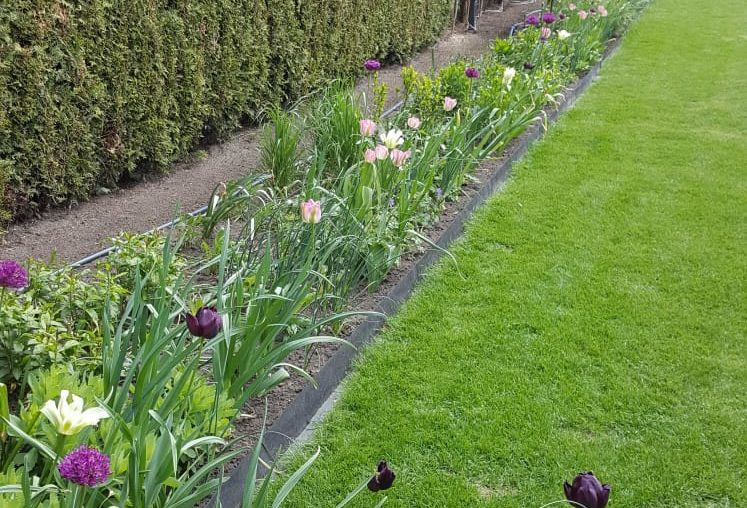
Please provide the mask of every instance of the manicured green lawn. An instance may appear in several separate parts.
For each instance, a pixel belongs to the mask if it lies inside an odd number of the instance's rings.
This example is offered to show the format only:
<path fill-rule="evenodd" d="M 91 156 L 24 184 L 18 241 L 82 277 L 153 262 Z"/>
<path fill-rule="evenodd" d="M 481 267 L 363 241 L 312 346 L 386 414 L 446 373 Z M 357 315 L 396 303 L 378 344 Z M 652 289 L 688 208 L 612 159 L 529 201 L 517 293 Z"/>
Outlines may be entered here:
<path fill-rule="evenodd" d="M 433 271 L 385 334 L 366 350 L 339 403 L 316 436 L 323 455 L 297 489 L 291 506 L 331 508 L 382 459 L 386 458 L 398 475 L 386 507 L 535 507 L 562 498 L 562 481 L 588 468 L 613 486 L 610 507 L 656 507 L 747 506 L 747 71 L 747 4 L 742 0 L 722 0 L 708 3 L 656 0 L 627 35 L 618 54 L 604 68 L 601 79 L 527 157 L 503 191 L 482 209 L 455 250 L 460 271 L 447 261 Z M 362 495 L 352 506 L 374 506 L 373 494 Z"/>

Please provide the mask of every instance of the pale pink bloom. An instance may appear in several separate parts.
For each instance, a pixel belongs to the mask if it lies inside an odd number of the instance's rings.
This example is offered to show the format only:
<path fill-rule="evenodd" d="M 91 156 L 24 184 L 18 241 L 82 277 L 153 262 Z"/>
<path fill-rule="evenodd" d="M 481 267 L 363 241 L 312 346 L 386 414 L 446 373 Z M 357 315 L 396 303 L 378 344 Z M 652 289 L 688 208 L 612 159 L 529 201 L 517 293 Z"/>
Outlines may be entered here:
<path fill-rule="evenodd" d="M 369 119 L 361 119 L 360 122 L 360 134 L 363 136 L 373 136 L 376 131 L 376 123 Z"/>
<path fill-rule="evenodd" d="M 541 30 L 540 40 L 545 40 L 549 39 L 552 33 L 552 30 L 548 27 L 543 27 Z"/>
<path fill-rule="evenodd" d="M 408 160 L 411 155 L 411 150 L 403 151 L 396 149 L 391 151 L 390 157 L 393 163 L 397 167 L 401 167 Z"/>
<path fill-rule="evenodd" d="M 588 12 L 584 10 L 579 10 L 578 15 L 581 20 L 585 20 L 588 16 Z"/>
<path fill-rule="evenodd" d="M 312 199 L 307 200 L 309 201 L 301 202 L 300 206 L 300 210 L 301 218 L 304 223 L 316 224 L 320 222 L 321 218 L 321 207 L 320 202 L 316 201 Z"/>
<path fill-rule="evenodd" d="M 606 17 L 608 15 L 608 11 L 606 9 L 604 5 L 599 5 L 597 10 L 602 17 Z"/>
<path fill-rule="evenodd" d="M 418 129 L 421 123 L 420 119 L 415 116 L 413 116 L 408 118 L 407 123 L 408 127 L 412 129 Z"/>
<path fill-rule="evenodd" d="M 368 150 L 367 148 L 364 154 L 364 160 L 369 163 L 373 163 L 376 159 L 377 155 L 375 150 L 369 148 Z"/>
<path fill-rule="evenodd" d="M 444 98 L 444 102 L 443 106 L 445 111 L 449 112 L 449 111 L 453 110 L 457 103 L 457 100 L 448 96 Z"/>
<path fill-rule="evenodd" d="M 375 154 L 377 159 L 380 160 L 386 159 L 389 154 L 389 151 L 387 147 L 383 145 L 380 144 L 375 147 Z"/>
<path fill-rule="evenodd" d="M 572 11 L 576 9 L 576 5 L 574 3 L 570 3 L 569 5 L 568 3 L 568 9 Z"/>

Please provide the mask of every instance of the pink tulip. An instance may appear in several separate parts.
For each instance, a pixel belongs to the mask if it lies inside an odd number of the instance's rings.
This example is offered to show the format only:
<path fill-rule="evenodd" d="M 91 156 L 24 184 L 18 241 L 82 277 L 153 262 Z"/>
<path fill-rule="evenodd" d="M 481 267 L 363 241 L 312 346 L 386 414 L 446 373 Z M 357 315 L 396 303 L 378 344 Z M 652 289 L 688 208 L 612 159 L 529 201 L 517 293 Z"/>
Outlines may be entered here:
<path fill-rule="evenodd" d="M 608 12 L 603 4 L 598 6 L 598 10 L 599 14 L 603 17 L 606 17 L 608 14 Z"/>
<path fill-rule="evenodd" d="M 415 116 L 413 116 L 408 118 L 407 123 L 408 127 L 412 129 L 418 129 L 421 123 L 420 119 Z"/>
<path fill-rule="evenodd" d="M 548 40 L 552 33 L 552 30 L 548 27 L 543 27 L 541 30 L 540 40 Z"/>
<path fill-rule="evenodd" d="M 411 155 L 411 150 L 403 151 L 396 149 L 391 151 L 390 157 L 393 163 L 397 167 L 401 167 L 408 160 Z"/>
<path fill-rule="evenodd" d="M 444 110 L 448 112 L 452 110 L 453 110 L 457 103 L 457 100 L 448 96 L 444 98 L 444 102 L 443 106 Z"/>
<path fill-rule="evenodd" d="M 373 163 L 376 159 L 377 158 L 376 151 L 374 150 L 369 148 L 368 150 L 367 148 L 364 154 L 364 160 L 369 163 Z"/>
<path fill-rule="evenodd" d="M 360 134 L 363 136 L 373 136 L 375 133 L 377 128 L 376 123 L 369 119 L 361 119 L 360 122 Z"/>
<path fill-rule="evenodd" d="M 316 201 L 312 199 L 307 200 L 309 201 L 301 202 L 300 206 L 300 210 L 301 218 L 304 223 L 316 224 L 320 222 L 321 218 L 321 207 L 320 202 Z"/>
<path fill-rule="evenodd" d="M 581 20 L 585 20 L 588 16 L 588 12 L 584 10 L 579 10 L 578 15 Z"/>
<path fill-rule="evenodd" d="M 375 154 L 377 159 L 381 160 L 385 159 L 389 155 L 389 151 L 387 147 L 383 145 L 380 144 L 375 147 Z"/>

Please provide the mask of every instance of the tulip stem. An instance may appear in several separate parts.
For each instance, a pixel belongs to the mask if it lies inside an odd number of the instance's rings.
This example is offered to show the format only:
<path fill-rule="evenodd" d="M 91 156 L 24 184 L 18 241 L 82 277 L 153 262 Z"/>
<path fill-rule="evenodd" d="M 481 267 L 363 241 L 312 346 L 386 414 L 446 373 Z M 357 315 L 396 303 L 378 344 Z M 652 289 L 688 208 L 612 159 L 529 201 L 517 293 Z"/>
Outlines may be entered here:
<path fill-rule="evenodd" d="M 56 441 L 54 450 L 55 454 L 55 459 L 46 463 L 44 470 L 42 474 L 42 478 L 44 479 L 43 484 L 47 484 L 50 480 L 52 475 L 55 464 L 61 460 L 64 449 L 64 445 L 66 437 L 64 434 L 58 433 Z"/>
<path fill-rule="evenodd" d="M 347 495 L 345 499 L 338 504 L 335 508 L 341 508 L 347 505 L 349 501 L 350 501 L 359 493 L 366 488 L 371 478 L 367 478 L 352 491 Z"/>

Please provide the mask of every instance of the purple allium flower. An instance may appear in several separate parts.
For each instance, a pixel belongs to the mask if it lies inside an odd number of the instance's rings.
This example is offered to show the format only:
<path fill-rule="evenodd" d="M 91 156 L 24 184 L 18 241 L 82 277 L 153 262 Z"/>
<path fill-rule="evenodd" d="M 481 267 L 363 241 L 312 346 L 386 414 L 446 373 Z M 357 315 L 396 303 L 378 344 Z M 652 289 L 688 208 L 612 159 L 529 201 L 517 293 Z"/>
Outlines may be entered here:
<path fill-rule="evenodd" d="M 611 490 L 611 486 L 607 484 L 602 485 L 592 472 L 585 472 L 576 476 L 572 485 L 564 481 L 564 488 L 566 499 L 574 506 L 583 506 L 587 508 L 604 508 L 607 504 Z"/>
<path fill-rule="evenodd" d="M 378 463 L 377 471 L 367 484 L 369 491 L 376 492 L 380 490 L 386 490 L 391 487 L 395 479 L 395 473 L 387 467 L 387 464 L 384 460 Z"/>
<path fill-rule="evenodd" d="M 67 454 L 58 465 L 58 469 L 62 477 L 76 484 L 89 487 L 93 487 L 105 483 L 108 477 L 111 473 L 110 468 L 110 458 L 96 449 L 85 446 L 81 446 Z"/>
<path fill-rule="evenodd" d="M 479 78 L 480 74 L 478 70 L 477 69 L 472 67 L 468 67 L 465 71 L 465 75 L 469 78 L 474 79 Z"/>
<path fill-rule="evenodd" d="M 222 319 L 215 307 L 202 307 L 194 315 L 190 314 L 186 315 L 187 326 L 191 334 L 195 336 L 210 339 L 214 338 L 218 333 L 222 326 Z"/>
<path fill-rule="evenodd" d="M 527 62 L 526 62 L 523 64 L 523 68 L 526 70 L 532 70 L 535 66 L 534 64 Z"/>
<path fill-rule="evenodd" d="M 364 66 L 365 70 L 370 72 L 379 70 L 381 67 L 381 65 L 379 61 L 375 59 L 369 59 L 364 62 Z"/>
<path fill-rule="evenodd" d="M 549 25 L 550 24 L 554 23 L 556 21 L 556 17 L 554 13 L 553 13 L 549 11 L 543 14 L 542 19 L 544 23 Z"/>
<path fill-rule="evenodd" d="M 525 20 L 526 24 L 530 25 L 535 26 L 539 25 L 540 21 L 538 16 L 534 14 L 531 14 L 527 16 Z"/>
<path fill-rule="evenodd" d="M 0 287 L 5 288 L 19 289 L 25 287 L 28 282 L 28 275 L 25 269 L 18 263 L 12 260 L 2 260 L 0 263 Z"/>

